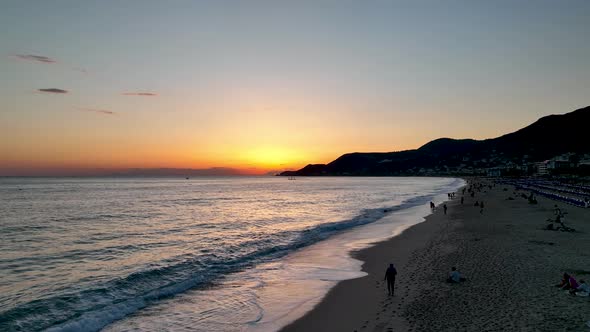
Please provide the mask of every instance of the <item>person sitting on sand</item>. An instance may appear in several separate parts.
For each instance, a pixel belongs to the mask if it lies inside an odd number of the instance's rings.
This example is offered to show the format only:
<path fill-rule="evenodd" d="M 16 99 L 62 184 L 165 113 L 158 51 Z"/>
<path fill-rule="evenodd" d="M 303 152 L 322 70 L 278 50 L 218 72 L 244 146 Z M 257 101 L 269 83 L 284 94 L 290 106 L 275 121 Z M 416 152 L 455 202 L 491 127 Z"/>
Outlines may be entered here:
<path fill-rule="evenodd" d="M 570 276 L 568 273 L 564 272 L 561 280 L 559 284 L 555 285 L 555 287 L 562 288 L 569 284 L 568 283 Z"/>
<path fill-rule="evenodd" d="M 479 207 L 479 203 L 477 200 L 474 204 L 474 206 Z"/>
<path fill-rule="evenodd" d="M 571 295 L 585 296 L 589 296 L 590 294 L 590 286 L 587 284 L 586 284 L 584 280 L 580 280 L 580 283 L 577 288 L 570 290 Z"/>
<path fill-rule="evenodd" d="M 566 273 L 565 272 L 562 281 L 557 287 L 561 287 L 560 288 L 565 290 L 572 289 L 577 289 L 579 285 L 573 276 Z M 565 279 L 565 283 L 564 281 Z"/>
<path fill-rule="evenodd" d="M 568 281 L 569 289 L 577 289 L 579 285 L 576 280 L 571 274 L 570 277 Z"/>
<path fill-rule="evenodd" d="M 395 279 L 397 274 L 397 270 L 395 269 L 394 264 L 390 264 L 386 271 L 384 279 L 385 280 L 387 281 L 388 293 L 391 296 L 395 295 L 394 294 L 394 289 Z"/>
<path fill-rule="evenodd" d="M 449 277 L 446 281 L 449 283 L 458 283 L 467 279 L 463 277 L 462 277 L 459 271 L 457 271 L 456 267 L 452 267 L 450 272 Z"/>

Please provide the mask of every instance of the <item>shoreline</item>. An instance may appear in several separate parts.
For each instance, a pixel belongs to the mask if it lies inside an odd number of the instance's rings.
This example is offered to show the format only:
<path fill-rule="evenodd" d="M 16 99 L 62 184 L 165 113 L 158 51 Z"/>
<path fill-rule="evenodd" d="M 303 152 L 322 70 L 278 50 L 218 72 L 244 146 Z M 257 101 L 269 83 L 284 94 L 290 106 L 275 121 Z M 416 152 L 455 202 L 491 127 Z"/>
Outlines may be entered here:
<path fill-rule="evenodd" d="M 315 308 L 334 287 L 343 281 L 364 277 L 366 274 L 361 267 L 364 262 L 352 254 L 360 251 L 397 236 L 409 228 L 424 221 L 427 216 L 431 213 L 426 202 L 401 208 L 386 215 L 375 222 L 363 225 L 339 234 L 292 253 L 282 260 L 281 269 L 292 271 L 306 270 L 312 274 L 302 275 L 288 273 L 280 278 L 284 293 L 292 294 L 288 301 L 295 302 L 296 306 L 287 306 L 288 310 L 276 309 L 281 306 L 277 302 L 270 307 L 269 313 L 263 304 L 264 313 L 262 319 L 247 327 L 244 331 L 277 331 L 296 321 Z M 446 190 L 433 195 L 430 200 L 441 204 L 447 200 Z M 464 179 L 454 178 L 454 183 L 448 188 L 448 192 L 461 188 L 465 183 Z M 314 289 L 313 294 L 308 293 L 306 297 L 301 297 L 298 293 L 306 294 L 310 289 Z M 264 302 L 264 291 L 258 295 L 260 301 Z"/>
<path fill-rule="evenodd" d="M 438 213 L 442 214 L 441 206 L 445 203 L 450 207 L 455 203 L 451 200 L 445 200 L 431 213 L 423 217 L 424 220 L 407 228 L 397 235 L 376 243 L 369 247 L 354 251 L 350 253 L 352 258 L 362 261 L 361 272 L 368 274 L 361 278 L 342 280 L 329 290 L 318 305 L 301 317 L 280 329 L 281 332 L 313 331 L 359 331 L 369 327 L 366 322 L 370 322 L 370 319 L 364 319 L 374 313 L 383 312 L 380 302 L 388 298 L 386 285 L 382 277 L 389 262 L 393 262 L 398 270 L 398 276 L 395 287 L 396 294 L 399 294 L 399 275 L 403 273 L 399 268 L 409 261 L 411 252 L 419 248 L 436 229 L 437 224 L 433 224 L 433 219 Z M 396 326 L 399 331 L 409 330 L 402 320 L 396 320 Z M 352 299 L 363 303 L 359 305 L 349 305 Z M 388 258 L 382 261 L 383 256 Z M 461 190 L 462 186 L 456 190 Z"/>
<path fill-rule="evenodd" d="M 551 331 L 563 329 L 583 330 L 590 317 L 590 301 L 586 298 L 572 298 L 550 286 L 557 283 L 564 270 L 579 271 L 579 277 L 590 279 L 589 233 L 590 225 L 584 223 L 590 216 L 590 211 L 565 205 L 540 197 L 538 205 L 529 205 L 524 199 L 506 200 L 515 188 L 497 184 L 493 189 L 476 194 L 474 199 L 465 194 L 465 205 L 460 204 L 460 188 L 455 199 L 447 202 L 449 210 L 446 216 L 439 207 L 422 222 L 410 227 L 397 236 L 368 248 L 352 253 L 352 257 L 363 261 L 362 270 L 368 276 L 339 282 L 310 312 L 280 330 L 285 332 L 300 331 L 428 331 L 532 330 Z M 580 231 L 575 233 L 554 232 L 541 230 L 544 220 L 551 216 L 555 204 L 568 211 L 568 224 Z M 385 268 L 390 262 L 395 264 L 398 271 L 395 296 L 389 298 L 383 278 Z M 468 282 L 456 286 L 444 283 L 451 266 L 456 266 L 468 278 Z M 486 208 L 482 215 L 473 205 L 475 200 L 485 200 Z"/>

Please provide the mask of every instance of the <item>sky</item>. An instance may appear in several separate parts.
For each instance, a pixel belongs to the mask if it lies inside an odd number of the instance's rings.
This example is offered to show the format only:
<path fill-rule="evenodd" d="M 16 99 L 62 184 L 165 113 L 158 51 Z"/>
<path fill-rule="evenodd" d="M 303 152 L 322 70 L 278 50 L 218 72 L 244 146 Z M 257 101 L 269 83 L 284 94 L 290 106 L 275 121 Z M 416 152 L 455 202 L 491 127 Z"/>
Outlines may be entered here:
<path fill-rule="evenodd" d="M 347 152 L 383 152 L 413 149 L 439 137 L 487 139 L 517 130 L 548 114 L 561 114 L 590 105 L 590 1 L 344 1 L 144 1 L 4 1 L 0 5 L 0 175 L 33 175 L 72 174 L 99 169 L 232 167 L 250 173 L 299 168 L 309 163 L 326 163 Z"/>

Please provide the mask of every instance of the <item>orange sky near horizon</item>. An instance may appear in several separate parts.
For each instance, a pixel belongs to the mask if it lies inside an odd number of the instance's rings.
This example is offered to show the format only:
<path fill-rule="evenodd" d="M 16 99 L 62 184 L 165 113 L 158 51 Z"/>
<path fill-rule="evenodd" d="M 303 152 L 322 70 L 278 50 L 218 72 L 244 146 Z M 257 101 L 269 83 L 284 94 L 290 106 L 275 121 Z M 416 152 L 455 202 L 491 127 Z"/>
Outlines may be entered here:
<path fill-rule="evenodd" d="M 209 129 L 204 129 L 198 122 L 199 113 L 181 112 L 178 123 L 171 119 L 159 119 L 155 121 L 126 115 L 102 116 L 69 110 L 52 112 L 52 121 L 40 119 L 34 122 L 4 129 L 16 140 L 0 142 L 0 151 L 3 157 L 0 161 L 0 169 L 17 168 L 27 169 L 33 173 L 35 168 L 41 172 L 58 169 L 189 168 L 227 167 L 240 169 L 247 173 L 257 174 L 288 169 L 297 169 L 309 163 L 326 163 L 345 153 L 357 151 L 389 151 L 416 148 L 423 143 L 410 132 L 387 123 L 374 123 L 375 130 L 369 133 L 356 127 L 354 118 L 340 118 L 327 112 L 320 114 L 297 112 L 291 117 L 287 111 L 269 108 L 260 110 L 229 112 L 223 115 L 208 118 Z M 55 115 L 63 115 L 63 121 L 55 121 Z M 391 144 L 392 139 L 403 143 Z"/>
<path fill-rule="evenodd" d="M 224 167 L 239 169 L 245 174 L 258 174 L 300 168 L 309 163 L 327 163 L 347 152 L 390 152 L 417 148 L 433 139 L 447 137 L 480 139 L 498 136 L 512 130 L 517 130 L 537 119 L 513 116 L 511 128 L 501 123 L 501 119 L 489 116 L 484 130 L 480 127 L 468 127 L 454 119 L 461 114 L 450 117 L 438 117 L 432 121 L 423 121 L 425 111 L 407 112 L 383 112 L 378 105 L 370 111 L 354 105 L 354 100 L 346 99 L 342 102 L 312 99 L 283 98 L 281 103 L 268 97 L 264 100 L 250 101 L 246 98 L 235 98 L 236 102 L 195 106 L 181 103 L 161 95 L 154 101 L 139 100 L 125 106 L 142 112 L 120 112 L 114 115 L 101 115 L 72 108 L 62 108 L 63 100 L 53 100 L 62 96 L 35 96 L 37 102 L 43 103 L 44 112 L 35 114 L 34 121 L 13 121 L 11 126 L 2 126 L 3 134 L 14 139 L 0 141 L 0 175 L 22 174 L 27 175 L 78 174 L 91 174 L 99 169 L 152 168 L 201 168 Z M 174 107 L 174 116 L 162 116 L 162 108 Z M 213 110 L 209 112 L 194 111 L 195 108 Z M 263 108 L 259 104 L 274 105 Z"/>

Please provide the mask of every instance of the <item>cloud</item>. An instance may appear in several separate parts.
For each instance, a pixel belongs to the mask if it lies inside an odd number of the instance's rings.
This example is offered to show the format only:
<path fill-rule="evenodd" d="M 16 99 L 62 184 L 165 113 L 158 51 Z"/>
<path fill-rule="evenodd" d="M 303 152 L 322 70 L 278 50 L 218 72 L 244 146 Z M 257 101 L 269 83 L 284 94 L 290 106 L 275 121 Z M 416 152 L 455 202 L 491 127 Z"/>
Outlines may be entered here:
<path fill-rule="evenodd" d="M 38 89 L 39 92 L 49 93 L 60 94 L 65 94 L 69 92 L 66 90 L 55 88 L 44 88 L 42 89 Z"/>
<path fill-rule="evenodd" d="M 131 96 L 157 96 L 157 93 L 149 92 L 124 92 L 126 93 L 122 93 L 122 95 Z"/>
<path fill-rule="evenodd" d="M 99 109 L 85 108 L 78 108 L 79 110 L 87 112 L 91 112 L 100 114 L 109 115 L 116 115 L 117 113 L 113 111 Z"/>
<path fill-rule="evenodd" d="M 37 55 L 29 54 L 17 54 L 15 55 L 10 55 L 20 60 L 21 60 L 40 63 L 47 64 L 54 64 L 58 63 L 57 60 L 50 58 L 46 56 Z M 77 71 L 88 75 L 88 71 L 84 68 L 80 67 L 70 67 L 72 71 Z"/>
<path fill-rule="evenodd" d="M 56 60 L 50 58 L 45 56 L 36 55 L 28 54 L 18 54 L 14 56 L 19 59 L 24 60 L 30 61 L 43 63 L 50 64 L 56 63 Z"/>

